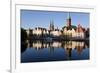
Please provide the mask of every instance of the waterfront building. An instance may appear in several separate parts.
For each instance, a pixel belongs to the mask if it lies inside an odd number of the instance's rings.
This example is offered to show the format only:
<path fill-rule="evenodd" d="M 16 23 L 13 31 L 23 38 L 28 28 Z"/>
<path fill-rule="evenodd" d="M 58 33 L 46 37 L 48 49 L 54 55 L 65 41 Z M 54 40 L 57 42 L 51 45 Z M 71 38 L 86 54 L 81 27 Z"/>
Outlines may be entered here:
<path fill-rule="evenodd" d="M 61 29 L 60 31 L 57 27 L 57 29 L 51 31 L 50 34 L 54 36 L 61 36 L 62 34 Z"/>
<path fill-rule="evenodd" d="M 26 32 L 28 39 L 31 35 L 32 38 L 33 32 L 32 34 L 33 29 L 29 29 L 31 28 L 27 29 L 26 28 Z"/>
<path fill-rule="evenodd" d="M 67 16 L 69 16 L 67 20 L 66 27 L 65 25 L 62 29 L 63 31 L 63 35 L 70 37 L 74 37 L 75 36 L 75 32 L 76 26 L 75 26 L 71 24 L 72 18 L 71 20 L 70 12 L 69 15 Z"/>
<path fill-rule="evenodd" d="M 81 38 L 85 38 L 85 33 L 81 25 L 80 24 L 77 26 L 76 33 L 76 37 Z"/>
<path fill-rule="evenodd" d="M 38 35 L 48 34 L 47 33 L 47 29 L 46 28 L 38 27 L 34 29 L 33 30 L 33 34 Z"/>
<path fill-rule="evenodd" d="M 50 28 L 49 26 L 50 35 L 57 36 L 63 35 L 62 34 L 60 29 L 58 29 L 58 27 L 55 29 L 53 20 L 52 23 L 50 20 Z"/>
<path fill-rule="evenodd" d="M 29 34 L 29 29 L 26 29 L 26 32 L 28 36 Z"/>
<path fill-rule="evenodd" d="M 86 35 L 88 38 L 89 34 L 89 30 L 87 30 L 87 33 L 85 30 L 79 23 L 78 26 L 72 25 L 72 21 L 70 13 L 68 13 L 68 17 L 66 25 L 61 29 L 63 30 L 58 29 L 58 26 L 55 30 L 54 22 L 52 21 L 50 21 L 49 28 L 49 29 L 44 28 L 40 27 L 36 27 L 35 29 L 30 29 L 26 30 L 28 36 L 31 32 L 31 34 L 36 35 L 46 35 L 59 36 L 64 35 L 66 38 L 66 36 L 70 38 L 85 38 Z"/>
<path fill-rule="evenodd" d="M 63 36 L 64 35 L 68 37 L 81 38 L 85 38 L 85 34 L 84 30 L 80 24 L 76 27 L 77 26 L 72 25 L 71 22 L 71 20 L 72 22 L 71 17 L 69 12 L 69 18 L 67 20 L 67 25 L 62 28 L 63 32 Z"/>

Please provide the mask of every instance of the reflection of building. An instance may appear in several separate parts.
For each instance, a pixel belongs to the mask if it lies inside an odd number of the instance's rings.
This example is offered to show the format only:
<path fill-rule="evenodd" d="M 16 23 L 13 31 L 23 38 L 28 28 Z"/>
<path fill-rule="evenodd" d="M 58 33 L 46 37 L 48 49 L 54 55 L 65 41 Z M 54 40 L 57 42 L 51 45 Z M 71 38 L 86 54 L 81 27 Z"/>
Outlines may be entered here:
<path fill-rule="evenodd" d="M 56 41 L 47 43 L 42 41 L 43 42 L 39 41 L 35 41 L 35 42 L 28 43 L 28 45 L 30 45 L 31 43 L 32 46 L 28 46 L 28 48 L 32 48 L 36 50 L 38 52 L 44 52 L 42 51 L 47 50 L 49 51 L 45 53 L 47 53 L 51 54 L 51 55 L 55 53 L 55 51 L 60 50 L 64 51 L 63 52 L 67 57 L 67 59 L 71 59 L 72 57 L 73 52 L 74 50 L 77 54 L 78 55 L 82 54 L 82 53 L 86 47 L 84 46 L 86 45 L 85 42 L 72 41 L 68 41 L 58 42 Z"/>
<path fill-rule="evenodd" d="M 81 55 L 82 50 L 83 51 L 85 44 L 84 42 L 77 42 L 76 45 L 76 49 L 79 55 L 80 53 Z"/>
<path fill-rule="evenodd" d="M 66 54 L 68 57 L 66 58 L 70 59 L 72 54 L 72 48 L 69 48 L 65 49 Z"/>
<path fill-rule="evenodd" d="M 62 42 L 53 42 L 51 46 L 56 48 L 60 48 L 62 44 L 60 43 Z"/>
<path fill-rule="evenodd" d="M 63 48 L 65 49 L 66 53 L 66 56 L 67 54 L 70 59 L 72 51 L 73 50 L 77 50 L 78 54 L 82 54 L 81 53 L 84 49 L 86 44 L 84 43 L 86 42 L 80 42 L 76 41 L 78 42 L 73 41 L 69 41 L 67 42 L 63 42 Z"/>
<path fill-rule="evenodd" d="M 31 46 L 36 49 L 50 48 L 50 47 L 59 49 L 60 48 L 64 48 L 66 50 L 67 48 L 67 50 L 71 49 L 72 50 L 76 49 L 77 51 L 77 52 L 81 53 L 82 51 L 86 46 L 85 42 L 80 42 L 76 41 L 78 42 L 74 41 L 70 41 L 66 42 L 67 41 L 63 42 L 59 42 L 55 41 L 56 42 L 50 42 L 48 43 L 39 41 L 35 41 L 35 42 L 28 43 L 33 45 Z"/>
<path fill-rule="evenodd" d="M 71 59 L 72 51 L 75 50 L 76 50 L 78 54 L 81 54 L 85 47 L 85 42 L 80 42 L 70 41 L 68 42 L 64 42 L 64 45 L 63 46 L 65 50 L 66 54 L 68 57 L 68 59 Z"/>

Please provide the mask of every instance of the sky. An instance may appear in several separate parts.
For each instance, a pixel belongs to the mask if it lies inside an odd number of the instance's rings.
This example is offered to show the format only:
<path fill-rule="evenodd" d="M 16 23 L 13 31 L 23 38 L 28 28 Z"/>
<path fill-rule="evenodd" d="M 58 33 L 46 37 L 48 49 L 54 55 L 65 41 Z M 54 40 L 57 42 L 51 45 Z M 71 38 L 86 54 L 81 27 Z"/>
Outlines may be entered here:
<path fill-rule="evenodd" d="M 62 12 L 50 11 L 46 11 L 32 10 L 21 10 L 20 13 L 21 14 L 20 18 L 21 24 L 21 28 L 28 29 L 30 28 L 33 29 L 36 27 L 41 27 L 49 29 L 50 23 L 50 21 L 53 21 L 54 23 L 55 28 L 59 27 L 57 28 L 62 29 L 62 27 L 66 26 L 68 17 L 69 17 L 69 12 Z M 72 25 L 78 26 L 76 25 L 81 24 L 83 27 L 88 28 L 89 26 L 89 13 L 75 12 L 70 12 L 70 14 L 72 21 Z"/>

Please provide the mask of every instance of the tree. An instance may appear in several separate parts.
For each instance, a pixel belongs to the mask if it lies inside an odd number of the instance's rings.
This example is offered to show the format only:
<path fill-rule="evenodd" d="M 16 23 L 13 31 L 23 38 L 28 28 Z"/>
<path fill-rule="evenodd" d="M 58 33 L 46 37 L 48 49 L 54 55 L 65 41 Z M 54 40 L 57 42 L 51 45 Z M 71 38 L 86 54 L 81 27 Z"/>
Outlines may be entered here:
<path fill-rule="evenodd" d="M 25 41 L 27 38 L 27 34 L 25 29 L 21 28 L 21 41 Z"/>

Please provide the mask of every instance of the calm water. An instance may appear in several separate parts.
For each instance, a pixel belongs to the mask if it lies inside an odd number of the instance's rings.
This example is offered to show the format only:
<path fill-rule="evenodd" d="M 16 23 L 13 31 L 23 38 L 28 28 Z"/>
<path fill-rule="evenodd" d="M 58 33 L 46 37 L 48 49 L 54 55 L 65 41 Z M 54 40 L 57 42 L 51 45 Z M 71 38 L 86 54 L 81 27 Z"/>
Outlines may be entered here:
<path fill-rule="evenodd" d="M 34 62 L 38 62 L 53 61 L 62 61 L 67 60 L 65 61 L 72 60 L 88 60 L 89 58 L 89 44 L 88 42 L 78 41 L 61 41 L 63 42 L 55 41 L 51 42 L 35 41 L 28 41 L 27 39 L 26 43 L 22 43 L 21 48 L 21 62 L 23 63 Z"/>

